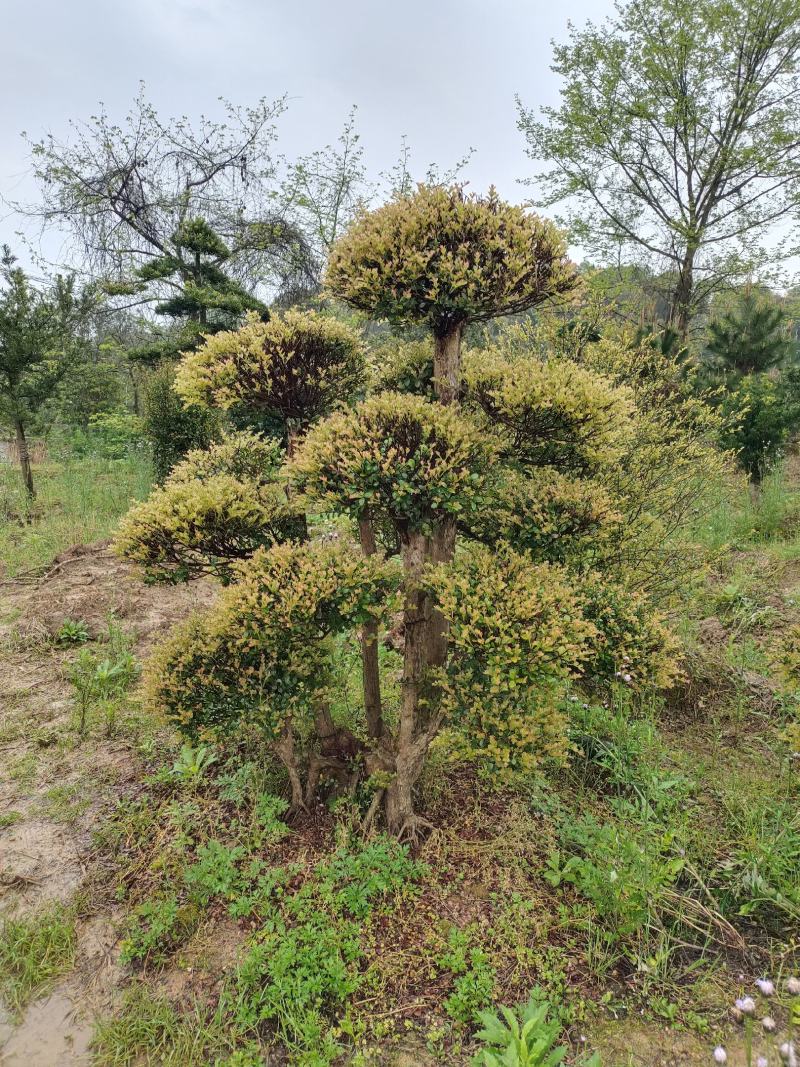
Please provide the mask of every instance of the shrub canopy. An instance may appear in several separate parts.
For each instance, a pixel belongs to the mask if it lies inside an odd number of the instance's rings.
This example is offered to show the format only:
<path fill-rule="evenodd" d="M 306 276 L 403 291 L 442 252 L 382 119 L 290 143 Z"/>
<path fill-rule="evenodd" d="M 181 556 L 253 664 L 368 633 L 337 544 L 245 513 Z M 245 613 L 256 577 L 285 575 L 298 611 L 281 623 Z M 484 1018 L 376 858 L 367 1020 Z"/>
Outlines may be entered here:
<path fill-rule="evenodd" d="M 245 325 L 237 331 L 224 331 L 209 337 L 200 348 L 185 355 L 177 373 L 175 389 L 187 404 L 228 409 L 241 406 L 274 415 L 287 425 L 306 426 L 363 386 L 365 375 L 363 350 L 358 336 L 345 324 L 312 311 L 290 310 L 265 322 L 253 313 L 248 316 Z"/>
<path fill-rule="evenodd" d="M 534 355 L 515 359 L 496 348 L 488 351 L 469 353 L 465 361 L 464 376 L 469 396 L 483 411 L 489 421 L 488 430 L 502 440 L 506 455 L 518 463 L 537 467 L 548 466 L 585 474 L 617 461 L 623 452 L 626 438 L 630 433 L 633 399 L 630 390 L 566 360 L 543 360 Z"/>
<path fill-rule="evenodd" d="M 372 514 L 385 514 L 395 522 L 400 533 L 430 530 L 432 524 L 447 517 L 458 517 L 478 508 L 485 492 L 489 462 L 493 452 L 491 442 L 468 420 L 455 411 L 419 397 L 395 393 L 385 393 L 369 399 L 352 412 L 335 414 L 311 430 L 293 464 L 293 474 L 309 498 L 357 517 L 368 511 Z"/>
<path fill-rule="evenodd" d="M 143 567 L 148 580 L 175 583 L 210 574 L 227 583 L 232 576 L 234 561 L 247 559 L 260 547 L 304 536 L 303 517 L 291 503 L 278 476 L 282 454 L 277 445 L 250 433 L 235 434 L 206 450 L 193 450 L 173 471 L 166 483 L 153 491 L 148 499 L 134 506 L 118 526 L 114 550 Z"/>
<path fill-rule="evenodd" d="M 325 639 L 331 634 L 357 625 L 390 609 L 397 582 L 396 568 L 373 557 L 365 559 L 345 544 L 318 541 L 301 544 L 285 544 L 258 550 L 250 560 L 239 565 L 235 580 L 208 614 L 194 618 L 177 630 L 158 650 L 145 674 L 146 701 L 195 736 L 207 730 L 224 732 L 238 727 L 244 718 L 261 726 L 269 737 L 276 738 L 293 715 L 310 715 L 325 691 L 330 671 L 330 651 Z"/>
<path fill-rule="evenodd" d="M 427 325 L 436 336 L 444 336 L 456 327 L 524 311 L 552 296 L 568 291 L 574 285 L 574 270 L 566 255 L 566 241 L 556 226 L 521 207 L 503 202 L 492 187 L 486 196 L 468 195 L 461 186 L 420 185 L 412 195 L 398 198 L 376 210 L 365 213 L 333 248 L 326 277 L 328 291 L 355 307 L 399 325 L 418 323 Z"/>

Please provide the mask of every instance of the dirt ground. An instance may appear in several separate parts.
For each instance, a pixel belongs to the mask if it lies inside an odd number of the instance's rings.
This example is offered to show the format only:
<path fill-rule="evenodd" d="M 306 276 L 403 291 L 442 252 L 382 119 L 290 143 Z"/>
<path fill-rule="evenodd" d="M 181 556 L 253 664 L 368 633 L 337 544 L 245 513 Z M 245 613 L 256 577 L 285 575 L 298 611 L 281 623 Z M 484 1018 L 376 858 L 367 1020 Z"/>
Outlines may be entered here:
<path fill-rule="evenodd" d="M 103 636 L 111 617 L 133 638 L 133 650 L 140 661 L 169 626 L 213 601 L 214 587 L 203 583 L 177 587 L 145 586 L 129 566 L 114 557 L 105 543 L 71 549 L 58 558 L 44 576 L 25 576 L 0 583 L 0 818 L 14 813 L 14 821 L 0 827 L 0 917 L 33 914 L 49 903 L 75 901 L 90 883 L 94 861 L 92 837 L 119 798 L 139 792 L 144 761 L 132 738 L 123 733 L 106 738 L 98 728 L 79 744 L 74 727 L 74 709 L 65 670 L 77 650 L 61 648 L 52 641 L 66 619 L 83 620 L 92 638 Z M 29 1006 L 20 1022 L 0 1013 L 0 1066 L 5 1067 L 66 1067 L 91 1063 L 90 1044 L 94 1019 L 114 1011 L 126 973 L 119 961 L 119 915 L 111 903 L 103 912 L 78 922 L 75 968 Z M 629 1019 L 610 1022 L 590 1031 L 592 1046 L 602 1050 L 604 1067 L 682 1067 L 710 1062 L 708 1041 Z M 192 969 L 164 978 L 166 992 L 191 994 Z M 434 1063 L 422 1049 L 392 1054 L 396 1067 Z M 731 1064 L 742 1062 L 731 1049 Z"/>
<path fill-rule="evenodd" d="M 65 619 L 85 621 L 91 639 L 103 634 L 111 617 L 133 638 L 136 658 L 143 659 L 156 638 L 174 623 L 211 602 L 214 588 L 200 583 L 174 588 L 143 585 L 140 578 L 102 544 L 76 547 L 59 556 L 44 577 L 24 577 L 0 583 L 0 816 L 14 814 L 16 821 L 0 830 L 0 915 L 30 915 L 51 902 L 67 903 L 81 890 L 91 861 L 92 833 L 102 821 L 104 812 L 128 791 L 135 791 L 142 765 L 131 744 L 123 738 L 90 737 L 79 745 L 74 742 L 73 711 L 65 667 L 75 652 L 54 646 L 52 641 Z M 117 928 L 113 912 L 79 924 L 75 970 L 44 998 L 33 1002 L 17 1027 L 8 1014 L 0 1017 L 0 1063 L 5 1067 L 52 1067 L 89 1062 L 88 1049 L 94 1016 L 109 1009 L 121 972 L 116 962 Z M 66 811 L 57 801 L 66 797 Z"/>

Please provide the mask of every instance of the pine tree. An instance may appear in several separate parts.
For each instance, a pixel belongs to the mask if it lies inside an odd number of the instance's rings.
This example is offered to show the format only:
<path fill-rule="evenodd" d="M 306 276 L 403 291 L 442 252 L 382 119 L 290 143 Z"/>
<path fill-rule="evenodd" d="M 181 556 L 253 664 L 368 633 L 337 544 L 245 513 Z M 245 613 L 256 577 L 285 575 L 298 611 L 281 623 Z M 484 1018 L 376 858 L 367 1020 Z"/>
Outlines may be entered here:
<path fill-rule="evenodd" d="M 751 290 L 743 296 L 738 306 L 709 324 L 709 338 L 706 349 L 714 368 L 725 374 L 742 376 L 766 372 L 783 364 L 796 354 L 796 345 L 790 338 L 787 328 L 787 317 L 783 309 L 766 301 Z"/>
<path fill-rule="evenodd" d="M 129 355 L 134 360 L 155 364 L 196 348 L 204 336 L 237 326 L 247 310 L 268 316 L 267 307 L 230 275 L 226 267 L 233 255 L 231 249 L 205 219 L 197 217 L 184 220 L 173 233 L 165 251 L 136 269 L 131 279 L 121 283 L 109 283 L 106 288 L 111 295 L 141 295 L 157 299 L 154 309 L 157 314 L 165 317 L 178 328 L 168 330 L 159 338 L 130 350 Z"/>

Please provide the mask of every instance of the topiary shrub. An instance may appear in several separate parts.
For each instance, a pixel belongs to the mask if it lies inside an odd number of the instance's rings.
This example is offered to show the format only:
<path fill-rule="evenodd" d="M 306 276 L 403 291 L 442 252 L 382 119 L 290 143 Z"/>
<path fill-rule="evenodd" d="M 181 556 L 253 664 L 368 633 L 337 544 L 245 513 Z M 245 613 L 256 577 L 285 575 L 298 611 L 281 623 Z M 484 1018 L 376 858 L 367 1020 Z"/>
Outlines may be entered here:
<path fill-rule="evenodd" d="M 293 476 L 311 500 L 327 508 L 334 508 L 357 518 L 367 510 L 375 517 L 382 514 L 393 521 L 404 543 L 414 534 L 430 533 L 438 523 L 475 510 L 482 501 L 493 447 L 474 425 L 456 412 L 415 396 L 385 392 L 364 402 L 355 411 L 334 415 L 310 431 L 293 464 Z"/>
<path fill-rule="evenodd" d="M 183 362 L 178 389 L 188 402 L 280 415 L 289 447 L 287 501 L 314 514 L 314 530 L 328 536 L 256 548 L 250 559 L 237 563 L 226 545 L 228 588 L 210 613 L 185 625 L 157 655 L 148 677 L 148 698 L 191 734 L 235 730 L 244 718 L 261 726 L 290 777 L 294 806 L 313 801 L 323 766 L 352 783 L 364 772 L 375 786 L 364 827 L 382 810 L 391 833 L 414 841 L 428 825 L 414 810 L 414 791 L 432 741 L 448 723 L 472 750 L 502 769 L 529 767 L 564 750 L 563 689 L 581 675 L 613 677 L 631 657 L 653 664 L 670 643 L 643 601 L 629 600 L 625 589 L 590 575 L 588 542 L 603 540 L 622 508 L 602 478 L 626 453 L 637 413 L 633 390 L 572 361 L 544 360 L 527 350 L 512 356 L 496 348 L 465 360 L 463 400 L 460 346 L 463 326 L 533 306 L 573 285 L 562 238 L 551 224 L 497 199 L 466 196 L 460 188 L 421 187 L 418 192 L 362 217 L 331 255 L 329 289 L 353 305 L 399 323 L 422 323 L 434 336 L 433 396 L 387 391 L 344 407 L 362 388 L 361 346 L 347 328 L 314 315 L 291 313 L 266 323 L 250 319 L 240 332 L 217 335 Z M 332 721 L 330 704 L 333 637 L 356 626 L 362 628 L 363 718 L 354 736 Z M 403 667 L 398 705 L 384 709 L 377 647 L 398 606 L 402 609 Z M 374 525 L 388 527 L 399 547 L 399 559 L 383 560 Z M 200 481 L 229 477 L 236 449 L 230 448 L 225 467 L 207 457 Z M 168 488 L 180 495 L 199 469 L 191 458 Z M 177 545 L 176 529 L 160 519 L 164 540 Z M 347 521 L 358 528 L 360 555 L 346 534 Z M 197 520 L 198 531 L 211 528 L 210 508 Z M 236 476 L 252 486 L 252 470 Z"/>
<path fill-rule="evenodd" d="M 277 418 L 284 427 L 290 454 L 300 434 L 316 419 L 353 394 L 365 381 L 364 354 L 358 337 L 347 325 L 310 311 L 289 310 L 264 322 L 257 314 L 250 314 L 244 326 L 236 331 L 224 331 L 207 338 L 203 346 L 185 355 L 177 373 L 175 388 L 189 408 L 215 407 L 225 410 L 241 408 Z"/>
<path fill-rule="evenodd" d="M 362 216 L 348 234 L 333 247 L 325 281 L 331 293 L 355 307 L 397 325 L 420 324 L 429 328 L 434 340 L 434 377 L 437 396 L 446 404 L 457 396 L 460 384 L 461 336 L 466 325 L 525 311 L 551 297 L 570 291 L 575 283 L 575 271 L 567 259 L 565 239 L 555 225 L 518 206 L 502 201 L 493 187 L 485 197 L 467 194 L 462 186 L 420 185 L 416 191 Z"/>
<path fill-rule="evenodd" d="M 584 475 L 618 461 L 624 449 L 626 435 L 630 434 L 633 400 L 627 389 L 568 361 L 542 360 L 534 356 L 514 359 L 495 349 L 476 354 L 465 363 L 464 377 L 469 396 L 488 418 L 493 433 L 503 441 L 505 452 L 522 465 L 531 467 L 552 466 Z"/>
<path fill-rule="evenodd" d="M 235 569 L 235 580 L 211 612 L 186 622 L 163 644 L 151 661 L 146 674 L 145 691 L 147 703 L 175 721 L 192 737 L 235 731 L 244 718 L 260 726 L 289 771 L 295 808 L 304 806 L 305 796 L 294 752 L 294 729 L 311 726 L 325 697 L 331 669 L 331 650 L 326 638 L 391 609 L 391 595 L 398 586 L 397 568 L 356 552 L 349 546 L 337 543 L 309 542 L 277 545 L 268 550 L 262 548 Z"/>
<path fill-rule="evenodd" d="M 232 577 L 234 562 L 250 558 L 259 547 L 305 537 L 305 517 L 288 499 L 285 486 L 279 479 L 281 453 L 276 445 L 247 432 L 230 437 L 204 451 L 192 451 L 174 470 L 163 486 L 155 490 L 147 500 L 134 506 L 119 524 L 114 542 L 116 551 L 142 567 L 148 581 L 175 583 L 211 574 L 227 584 Z"/>

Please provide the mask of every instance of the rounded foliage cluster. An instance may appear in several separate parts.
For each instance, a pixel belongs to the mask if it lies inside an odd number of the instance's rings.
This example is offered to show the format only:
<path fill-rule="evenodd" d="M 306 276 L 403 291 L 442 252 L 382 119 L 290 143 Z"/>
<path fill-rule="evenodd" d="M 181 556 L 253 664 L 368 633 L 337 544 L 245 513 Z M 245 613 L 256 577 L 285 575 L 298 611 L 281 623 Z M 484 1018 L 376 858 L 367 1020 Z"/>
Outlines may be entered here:
<path fill-rule="evenodd" d="M 240 406 L 274 414 L 287 424 L 306 425 L 361 387 L 365 376 L 363 350 L 357 334 L 346 324 L 312 311 L 290 310 L 265 322 L 254 313 L 249 314 L 245 325 L 236 331 L 224 331 L 208 337 L 200 348 L 184 355 L 176 377 L 175 389 L 187 404 L 229 409 Z"/>
<path fill-rule="evenodd" d="M 397 324 L 424 323 L 439 337 L 460 325 L 523 311 L 552 296 L 569 290 L 574 284 L 574 270 L 566 256 L 566 241 L 556 226 L 521 207 L 503 202 L 492 188 L 486 196 L 468 195 L 461 186 L 420 185 L 412 195 L 398 198 L 372 212 L 365 213 L 332 250 L 326 280 L 330 292 L 358 308 Z"/>
<path fill-rule="evenodd" d="M 478 511 L 465 525 L 466 533 L 487 545 L 505 542 L 540 561 L 577 563 L 584 548 L 596 548 L 598 542 L 610 536 L 621 517 L 611 496 L 605 488 L 590 479 L 573 478 L 551 467 L 532 468 L 525 476 L 514 469 L 505 470 L 489 506 Z"/>
<path fill-rule="evenodd" d="M 228 582 L 235 561 L 249 558 L 258 547 L 304 536 L 304 517 L 289 503 L 283 486 L 276 480 L 281 456 L 277 446 L 248 433 L 234 435 L 207 450 L 193 451 L 178 465 L 163 486 L 155 489 L 147 500 L 134 506 L 121 521 L 115 539 L 115 551 L 143 567 L 149 581 L 178 582 L 209 574 Z"/>
<path fill-rule="evenodd" d="M 354 411 L 335 414 L 310 431 L 293 463 L 293 475 L 310 498 L 358 517 L 365 512 L 388 516 L 400 531 L 427 531 L 433 522 L 470 513 L 480 505 L 486 489 L 487 471 L 492 453 L 491 445 L 475 426 L 457 412 L 416 396 L 385 392 L 364 402 Z"/>
<path fill-rule="evenodd" d="M 524 465 L 557 467 L 582 473 L 588 473 L 615 462 L 622 453 L 625 441 L 630 432 L 633 399 L 628 388 L 613 385 L 608 379 L 567 361 L 540 359 L 534 356 L 518 358 L 508 356 L 497 348 L 484 352 L 471 352 L 465 362 L 465 380 L 469 398 L 482 409 L 489 422 L 489 427 L 503 442 L 505 455 Z"/>
<path fill-rule="evenodd" d="M 471 748 L 501 768 L 532 767 L 540 758 L 562 754 L 566 735 L 563 717 L 553 696 L 553 686 L 576 673 L 589 654 L 597 633 L 594 625 L 583 616 L 582 599 L 563 570 L 552 564 L 536 564 L 506 546 L 494 550 L 474 545 L 451 564 L 430 569 L 427 581 L 436 605 L 449 622 L 449 657 L 441 679 L 444 709 Z"/>
<path fill-rule="evenodd" d="M 593 623 L 597 635 L 590 644 L 591 653 L 583 663 L 582 676 L 590 682 L 602 682 L 618 677 L 634 688 L 649 686 L 659 689 L 668 688 L 681 674 L 678 659 L 679 646 L 676 638 L 663 623 L 644 597 L 594 575 L 582 580 L 581 587 L 584 617 Z"/>
<path fill-rule="evenodd" d="M 248 431 L 241 431 L 230 434 L 207 449 L 196 449 L 189 452 L 183 461 L 174 468 L 170 477 L 171 482 L 188 480 L 226 474 L 243 481 L 251 481 L 258 485 L 265 485 L 276 480 L 285 459 L 284 452 L 276 441 L 270 440 Z"/>
<path fill-rule="evenodd" d="M 212 610 L 180 627 L 155 654 L 145 677 L 145 692 L 148 705 L 178 723 L 189 735 L 234 729 L 244 719 L 255 723 L 274 739 L 294 714 L 310 713 L 327 686 L 330 659 L 325 640 L 332 633 L 355 626 L 390 609 L 397 580 L 395 568 L 374 558 L 367 559 L 340 542 L 309 542 L 301 544 L 289 543 L 258 551 L 250 560 L 238 566 L 235 583 L 226 589 Z"/>

